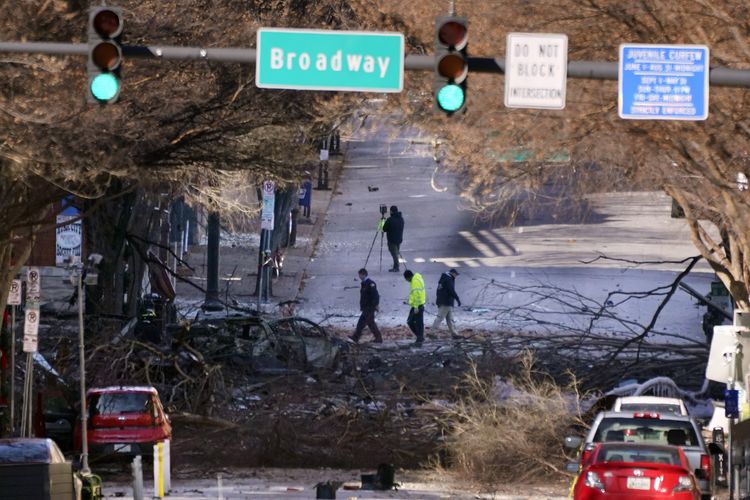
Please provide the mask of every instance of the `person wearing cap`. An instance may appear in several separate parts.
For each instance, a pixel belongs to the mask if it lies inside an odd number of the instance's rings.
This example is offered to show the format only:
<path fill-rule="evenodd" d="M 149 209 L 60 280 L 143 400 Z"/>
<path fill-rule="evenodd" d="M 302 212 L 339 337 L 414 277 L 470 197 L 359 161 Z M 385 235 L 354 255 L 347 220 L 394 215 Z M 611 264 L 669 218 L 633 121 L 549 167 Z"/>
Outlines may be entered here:
<path fill-rule="evenodd" d="M 393 266 L 388 272 L 399 272 L 400 245 L 403 239 L 404 221 L 402 214 L 395 205 L 390 206 L 390 217 L 384 221 L 381 220 L 381 230 L 386 233 L 387 238 L 388 248 L 393 260 Z"/>
<path fill-rule="evenodd" d="M 360 296 L 360 306 L 361 314 L 356 327 L 355 333 L 348 338 L 357 344 L 365 327 L 369 328 L 374 337 L 374 343 L 383 343 L 382 336 L 375 322 L 375 314 L 379 307 L 379 295 L 376 283 L 369 277 L 366 269 L 362 268 L 357 272 L 361 283 Z"/>
<path fill-rule="evenodd" d="M 424 305 L 426 301 L 425 287 L 423 278 L 421 274 L 406 270 L 403 274 L 404 278 L 410 283 L 410 290 L 408 302 L 410 310 L 407 320 L 407 324 L 416 337 L 415 346 L 421 346 L 424 340 L 424 325 L 423 321 L 424 309 Z"/>
<path fill-rule="evenodd" d="M 455 290 L 455 277 L 459 275 L 457 269 L 451 269 L 447 272 L 442 273 L 437 288 L 436 304 L 438 307 L 438 312 L 432 326 L 433 334 L 439 327 L 444 318 L 445 319 L 450 333 L 453 339 L 463 338 L 457 334 L 453 318 L 453 311 L 454 301 L 461 307 L 461 302 Z"/>

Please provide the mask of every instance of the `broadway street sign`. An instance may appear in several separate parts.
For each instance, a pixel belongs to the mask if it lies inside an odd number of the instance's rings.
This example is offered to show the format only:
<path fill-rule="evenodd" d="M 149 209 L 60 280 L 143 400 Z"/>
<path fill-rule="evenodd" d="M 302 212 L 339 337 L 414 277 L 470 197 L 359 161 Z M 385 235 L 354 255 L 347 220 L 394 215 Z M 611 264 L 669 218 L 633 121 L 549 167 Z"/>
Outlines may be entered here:
<path fill-rule="evenodd" d="M 392 33 L 260 28 L 257 34 L 256 86 L 261 88 L 377 92 L 400 92 L 403 87 L 404 63 L 404 36 L 399 33 Z"/>

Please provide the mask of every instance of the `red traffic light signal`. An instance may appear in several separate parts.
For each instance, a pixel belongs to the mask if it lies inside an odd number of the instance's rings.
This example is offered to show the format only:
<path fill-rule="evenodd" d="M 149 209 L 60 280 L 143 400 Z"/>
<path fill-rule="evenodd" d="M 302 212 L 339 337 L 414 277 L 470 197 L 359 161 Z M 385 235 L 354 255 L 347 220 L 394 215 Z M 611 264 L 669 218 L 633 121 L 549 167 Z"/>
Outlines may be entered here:
<path fill-rule="evenodd" d="M 449 17 L 444 18 L 438 18 L 437 29 L 437 37 L 440 43 L 453 50 L 463 50 L 466 46 L 468 42 L 468 27 L 465 18 Z"/>
<path fill-rule="evenodd" d="M 100 8 L 91 13 L 91 27 L 101 38 L 110 39 L 118 37 L 122 31 L 122 20 L 119 12 L 111 8 Z"/>

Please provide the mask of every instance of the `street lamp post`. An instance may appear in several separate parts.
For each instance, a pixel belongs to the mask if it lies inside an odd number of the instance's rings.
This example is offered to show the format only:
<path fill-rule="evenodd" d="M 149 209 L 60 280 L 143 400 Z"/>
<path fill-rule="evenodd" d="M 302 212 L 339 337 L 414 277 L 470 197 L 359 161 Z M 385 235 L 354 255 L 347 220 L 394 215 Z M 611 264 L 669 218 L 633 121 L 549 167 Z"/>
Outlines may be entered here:
<path fill-rule="evenodd" d="M 83 268 L 79 266 L 76 270 L 77 285 L 79 308 L 79 331 L 80 387 L 81 409 L 81 436 L 82 442 L 81 467 L 81 472 L 85 475 L 90 474 L 91 471 L 89 467 L 88 458 L 87 426 L 88 414 L 86 401 L 85 360 L 84 321 L 84 317 L 85 289 L 83 285 Z"/>
<path fill-rule="evenodd" d="M 84 331 L 85 331 L 84 318 L 85 296 L 85 285 L 88 278 L 88 283 L 95 284 L 98 277 L 96 272 L 92 273 L 87 279 L 87 271 L 91 269 L 96 270 L 96 268 L 101 262 L 102 258 L 101 254 L 91 253 L 88 258 L 88 263 L 85 267 L 81 262 L 71 262 L 70 269 L 77 288 L 79 311 L 79 364 L 81 411 L 81 473 L 84 475 L 91 475 L 88 459 L 88 451 L 87 430 L 88 414 L 86 398 L 85 342 Z"/>

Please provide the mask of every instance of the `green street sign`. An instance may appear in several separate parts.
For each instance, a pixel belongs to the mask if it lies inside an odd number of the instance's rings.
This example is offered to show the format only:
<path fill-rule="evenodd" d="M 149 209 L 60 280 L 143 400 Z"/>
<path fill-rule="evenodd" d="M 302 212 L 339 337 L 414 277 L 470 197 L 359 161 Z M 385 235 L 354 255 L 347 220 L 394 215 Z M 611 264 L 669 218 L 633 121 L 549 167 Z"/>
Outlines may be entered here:
<path fill-rule="evenodd" d="M 404 65 L 404 38 L 402 34 L 396 33 L 260 28 L 257 37 L 256 86 L 260 88 L 374 92 L 400 92 L 403 87 Z"/>

